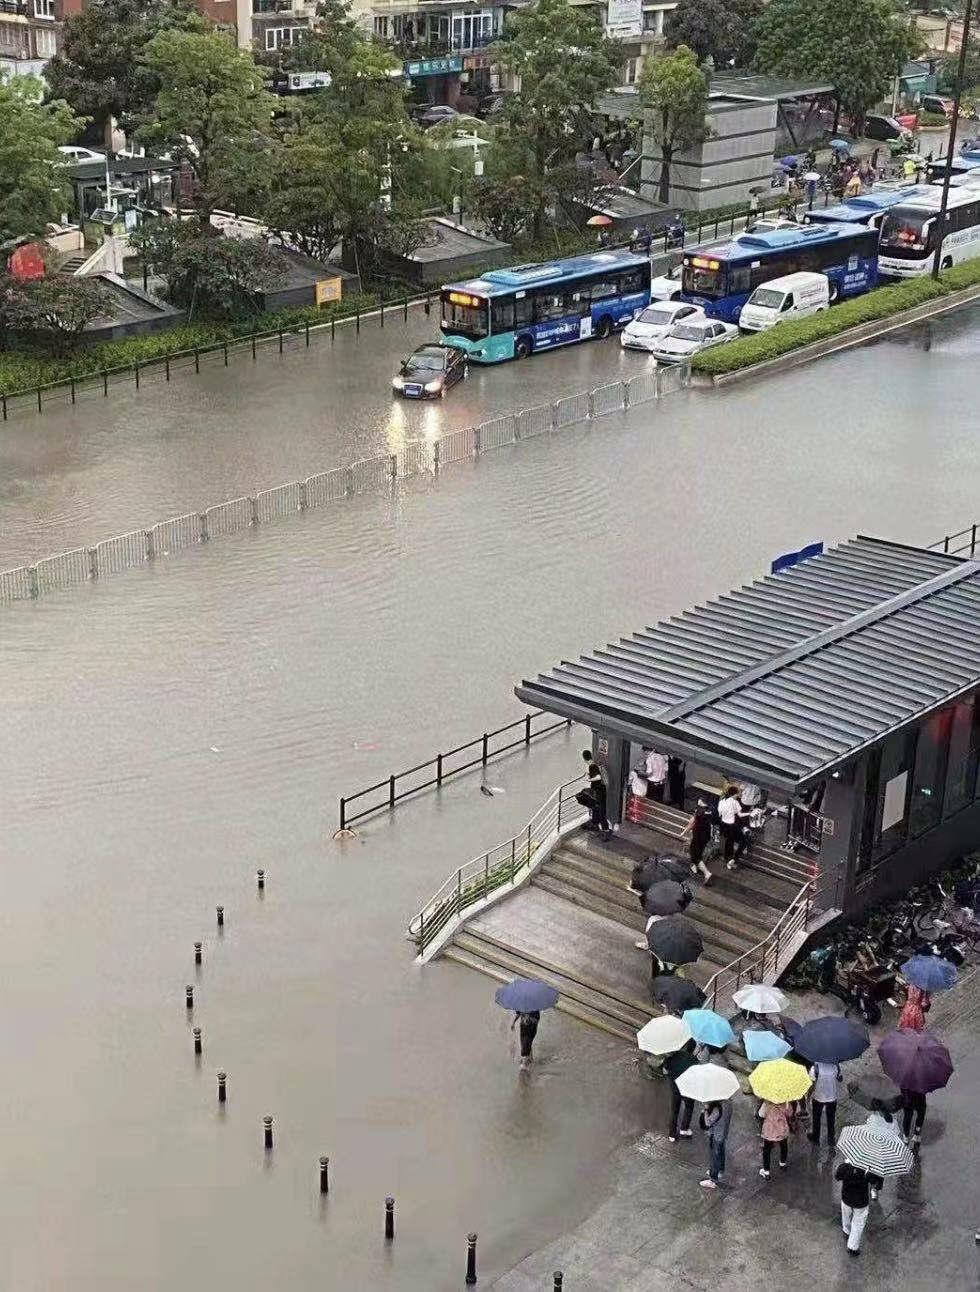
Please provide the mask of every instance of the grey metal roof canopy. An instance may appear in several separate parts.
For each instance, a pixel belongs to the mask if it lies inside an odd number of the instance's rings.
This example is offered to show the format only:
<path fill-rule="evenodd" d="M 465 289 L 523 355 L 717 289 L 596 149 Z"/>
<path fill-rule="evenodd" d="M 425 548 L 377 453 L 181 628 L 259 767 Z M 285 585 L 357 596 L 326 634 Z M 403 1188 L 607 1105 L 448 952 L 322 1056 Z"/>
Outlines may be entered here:
<path fill-rule="evenodd" d="M 900 729 L 980 684 L 980 562 L 860 536 L 809 560 L 630 636 L 515 688 L 522 702 L 601 728 L 789 790 L 802 789 Z"/>

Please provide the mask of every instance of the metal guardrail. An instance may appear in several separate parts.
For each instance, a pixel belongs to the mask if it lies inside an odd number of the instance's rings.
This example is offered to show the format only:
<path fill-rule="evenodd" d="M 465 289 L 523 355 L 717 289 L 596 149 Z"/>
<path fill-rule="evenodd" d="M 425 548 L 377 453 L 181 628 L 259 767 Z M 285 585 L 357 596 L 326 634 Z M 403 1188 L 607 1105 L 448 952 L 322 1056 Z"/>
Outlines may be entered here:
<path fill-rule="evenodd" d="M 534 720 L 553 716 L 540 711 L 533 711 L 525 716 L 466 743 L 405 770 L 391 775 L 366 788 L 339 799 L 339 829 L 343 831 L 356 821 L 383 810 L 394 808 L 398 802 L 433 786 L 438 786 L 455 776 L 479 766 L 485 767 L 491 761 L 518 748 L 527 747 L 537 738 L 571 726 L 571 721 L 563 719 L 535 729 Z M 519 728 L 523 734 L 498 746 L 491 743 L 499 736 L 508 735 Z M 350 804 L 373 794 L 376 799 L 354 812 L 350 811 Z M 452 761 L 475 750 L 480 752 L 457 763 Z M 412 782 L 400 790 L 399 783 L 407 780 Z M 427 779 L 418 780 L 411 779 L 428 774 Z"/>
<path fill-rule="evenodd" d="M 443 467 L 479 456 L 487 452 L 656 399 L 689 385 L 689 364 L 640 373 L 631 378 L 490 420 L 481 425 L 450 433 L 434 441 L 409 441 L 395 454 L 379 455 L 282 485 L 158 522 L 149 528 L 102 540 L 89 548 L 78 548 L 0 573 L 0 604 L 36 597 L 133 568 L 217 538 L 358 495 L 396 487 L 398 480 L 423 475 L 436 475 Z"/>
<path fill-rule="evenodd" d="M 930 550 L 936 550 L 941 549 L 944 554 L 967 555 L 971 558 L 976 557 L 978 546 L 978 522 L 954 534 L 949 535 L 928 545 Z"/>
<path fill-rule="evenodd" d="M 784 967 L 780 959 L 782 953 L 787 963 L 792 953 L 788 951 L 796 934 L 807 928 L 816 881 L 810 879 L 800 890 L 769 934 L 715 973 L 706 985 L 704 991 L 712 1009 L 717 1009 L 719 997 L 737 991 L 742 984 L 764 981 L 767 972 L 774 976 Z"/>
<path fill-rule="evenodd" d="M 585 812 L 574 799 L 573 786 L 582 786 L 584 777 L 579 777 L 560 786 L 554 791 L 521 831 L 458 868 L 410 921 L 406 935 L 416 944 L 420 958 L 432 944 L 458 925 L 467 910 L 493 893 L 513 885 L 525 875 L 538 849 L 558 836 L 561 830 L 583 819 Z"/>

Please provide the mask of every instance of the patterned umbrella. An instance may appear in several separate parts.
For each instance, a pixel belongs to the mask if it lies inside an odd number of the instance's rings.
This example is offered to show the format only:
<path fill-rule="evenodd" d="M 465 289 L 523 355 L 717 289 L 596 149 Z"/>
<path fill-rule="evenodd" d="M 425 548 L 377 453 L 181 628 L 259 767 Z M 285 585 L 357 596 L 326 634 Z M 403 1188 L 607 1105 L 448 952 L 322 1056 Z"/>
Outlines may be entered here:
<path fill-rule="evenodd" d="M 885 1138 L 875 1134 L 865 1126 L 847 1126 L 840 1132 L 837 1142 L 837 1151 L 851 1164 L 881 1177 L 906 1174 L 912 1170 L 915 1162 L 914 1153 L 898 1138 Z"/>
<path fill-rule="evenodd" d="M 903 1090 L 925 1094 L 945 1086 L 952 1075 L 953 1067 L 948 1049 L 928 1030 L 901 1029 L 891 1033 L 883 1039 L 878 1048 L 880 1060 L 885 1073 Z"/>
<path fill-rule="evenodd" d="M 691 1038 L 691 1032 L 686 1022 L 671 1015 L 664 1015 L 653 1019 L 637 1032 L 637 1044 L 641 1051 L 658 1056 L 673 1053 L 681 1049 Z"/>
<path fill-rule="evenodd" d="M 746 1056 L 750 1062 L 755 1062 L 783 1058 L 791 1049 L 790 1045 L 784 1040 L 771 1031 L 765 1030 L 748 1029 L 741 1034 Z"/>
<path fill-rule="evenodd" d="M 657 975 L 651 985 L 651 996 L 654 1002 L 674 1014 L 681 1015 L 685 1009 L 698 1007 L 706 1000 L 703 992 L 693 981 L 671 974 Z"/>
<path fill-rule="evenodd" d="M 777 988 L 763 984 L 751 984 L 733 993 L 733 1000 L 739 1009 L 749 1012 L 767 1014 L 780 1014 L 786 1006 L 786 999 L 783 993 Z"/>
<path fill-rule="evenodd" d="M 650 949 L 661 961 L 671 964 L 687 964 L 697 960 L 703 949 L 703 939 L 696 925 L 678 915 L 674 915 L 660 920 L 648 930 L 647 939 Z"/>
<path fill-rule="evenodd" d="M 711 1009 L 698 1008 L 685 1010 L 683 1020 L 688 1026 L 694 1039 L 702 1044 L 718 1047 L 723 1047 L 735 1041 L 735 1034 L 728 1021 Z"/>
<path fill-rule="evenodd" d="M 933 993 L 951 988 L 956 980 L 956 967 L 946 959 L 937 956 L 917 955 L 905 962 L 901 967 L 901 972 L 908 982 L 926 992 Z"/>

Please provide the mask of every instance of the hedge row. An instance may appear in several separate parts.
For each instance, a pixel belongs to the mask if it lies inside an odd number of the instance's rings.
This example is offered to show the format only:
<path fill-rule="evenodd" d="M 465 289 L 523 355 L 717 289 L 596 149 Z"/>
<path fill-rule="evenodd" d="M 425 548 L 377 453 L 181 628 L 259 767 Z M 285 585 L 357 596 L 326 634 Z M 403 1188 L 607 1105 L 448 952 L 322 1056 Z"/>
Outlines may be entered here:
<path fill-rule="evenodd" d="M 811 343 L 841 334 L 862 324 L 886 319 L 928 301 L 980 283 L 980 259 L 965 262 L 944 272 L 939 283 L 928 275 L 879 288 L 859 297 L 840 303 L 829 310 L 799 320 L 782 323 L 766 331 L 739 338 L 695 357 L 692 363 L 693 370 L 712 376 L 735 372 L 779 357 Z"/>
<path fill-rule="evenodd" d="M 104 371 L 152 363 L 179 352 L 205 348 L 260 333 L 301 331 L 308 322 L 311 326 L 378 308 L 379 301 L 374 295 L 356 295 L 322 307 L 300 307 L 223 322 L 205 321 L 181 325 L 163 332 L 82 346 L 70 355 L 59 358 L 39 349 L 28 347 L 11 349 L 0 353 L 0 395 L 34 390 L 40 386 L 98 375 Z"/>

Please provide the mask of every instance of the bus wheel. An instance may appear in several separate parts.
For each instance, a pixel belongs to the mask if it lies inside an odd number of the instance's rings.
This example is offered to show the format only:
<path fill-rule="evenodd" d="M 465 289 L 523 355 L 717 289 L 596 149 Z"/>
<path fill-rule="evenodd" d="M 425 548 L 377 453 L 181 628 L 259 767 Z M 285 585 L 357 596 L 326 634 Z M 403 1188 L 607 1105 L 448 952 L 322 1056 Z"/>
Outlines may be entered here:
<path fill-rule="evenodd" d="M 594 334 L 599 339 L 606 339 L 610 334 L 612 330 L 612 325 L 608 316 L 603 316 L 597 323 Z"/>
<path fill-rule="evenodd" d="M 531 352 L 531 347 L 530 343 L 526 337 L 521 337 L 516 341 L 514 353 L 516 359 L 523 359 L 529 356 Z"/>

